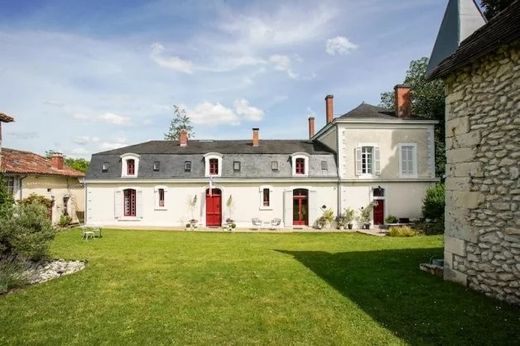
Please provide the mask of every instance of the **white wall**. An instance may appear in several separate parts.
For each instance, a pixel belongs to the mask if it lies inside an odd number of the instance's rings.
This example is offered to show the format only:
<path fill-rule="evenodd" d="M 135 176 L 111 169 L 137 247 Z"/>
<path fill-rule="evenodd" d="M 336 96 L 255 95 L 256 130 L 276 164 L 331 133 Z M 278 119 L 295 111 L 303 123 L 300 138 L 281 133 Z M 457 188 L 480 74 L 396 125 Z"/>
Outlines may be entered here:
<path fill-rule="evenodd" d="M 90 225 L 129 227 L 135 226 L 144 227 L 148 226 L 167 227 L 183 227 L 192 217 L 198 220 L 204 227 L 205 223 L 205 191 L 208 186 L 198 183 L 134 183 L 130 182 L 112 183 L 91 183 L 87 183 L 87 198 L 86 223 Z M 282 218 L 282 227 L 292 228 L 292 190 L 298 188 L 305 188 L 309 190 L 309 223 L 312 224 L 322 213 L 320 208 L 324 205 L 337 213 L 337 184 L 333 182 L 308 184 L 304 182 L 294 183 L 287 182 L 266 184 L 256 183 L 215 183 L 214 188 L 220 188 L 222 192 L 222 217 L 223 223 L 229 216 L 236 221 L 238 227 L 251 228 L 251 218 L 259 218 L 264 221 L 269 221 L 274 218 Z M 142 200 L 136 204 L 142 206 L 140 218 L 115 218 L 114 211 L 115 190 L 131 188 L 142 191 Z M 164 210 L 157 210 L 155 201 L 156 195 L 153 190 L 159 185 L 167 187 Z M 260 190 L 264 186 L 269 186 L 271 190 L 271 208 L 263 209 Z M 188 201 L 197 195 L 197 202 L 192 214 Z M 228 208 L 227 202 L 232 195 L 232 209 Z"/>

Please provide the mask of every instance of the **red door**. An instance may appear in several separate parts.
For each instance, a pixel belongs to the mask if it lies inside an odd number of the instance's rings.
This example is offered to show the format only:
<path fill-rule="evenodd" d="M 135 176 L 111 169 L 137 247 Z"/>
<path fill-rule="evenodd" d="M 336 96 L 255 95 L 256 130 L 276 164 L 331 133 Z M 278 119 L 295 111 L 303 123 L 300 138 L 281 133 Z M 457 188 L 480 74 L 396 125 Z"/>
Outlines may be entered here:
<path fill-rule="evenodd" d="M 221 193 L 220 189 L 212 189 L 211 194 L 209 189 L 207 189 L 206 194 L 206 223 L 207 227 L 220 227 L 222 223 L 221 210 Z"/>
<path fill-rule="evenodd" d="M 376 205 L 374 207 L 373 211 L 374 225 L 379 225 L 384 224 L 384 200 L 375 200 Z"/>
<path fill-rule="evenodd" d="M 293 191 L 293 225 L 308 225 L 308 191 L 304 189 L 297 189 Z"/>

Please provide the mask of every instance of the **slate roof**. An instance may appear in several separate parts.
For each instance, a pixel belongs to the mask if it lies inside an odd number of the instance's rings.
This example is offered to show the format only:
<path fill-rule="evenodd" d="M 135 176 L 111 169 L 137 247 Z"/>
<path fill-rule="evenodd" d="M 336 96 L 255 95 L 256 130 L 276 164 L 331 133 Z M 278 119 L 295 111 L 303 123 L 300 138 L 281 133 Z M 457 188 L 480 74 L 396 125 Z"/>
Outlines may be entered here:
<path fill-rule="evenodd" d="M 0 122 L 13 122 L 14 120 L 14 118 L 3 113 L 0 113 Z"/>
<path fill-rule="evenodd" d="M 413 120 L 415 121 L 420 120 L 431 121 L 431 120 L 419 118 L 413 115 L 410 117 L 403 119 L 396 116 L 395 112 L 378 106 L 376 106 L 363 102 L 358 106 L 350 111 L 338 117 L 338 119 L 355 119 L 378 120 L 384 119 L 389 120 Z"/>
<path fill-rule="evenodd" d="M 250 140 L 218 140 L 212 141 L 190 140 L 187 147 L 180 147 L 177 141 L 152 141 L 99 153 L 93 154 L 86 178 L 90 180 L 130 180 L 134 178 L 121 178 L 122 162 L 120 155 L 127 153 L 135 153 L 140 155 L 138 171 L 138 178 L 147 179 L 196 179 L 205 178 L 204 154 L 215 152 L 222 154 L 221 178 L 235 178 L 239 179 L 262 178 L 287 178 L 292 176 L 291 154 L 298 152 L 309 154 L 309 178 L 337 178 L 337 168 L 334 151 L 319 143 L 306 140 L 261 140 L 259 147 L 253 147 Z M 186 161 L 191 161 L 191 172 L 184 172 L 184 166 Z M 155 161 L 160 161 L 160 171 L 153 171 L 153 165 Z M 240 171 L 234 171 L 233 166 L 234 161 L 240 162 Z M 278 165 L 278 170 L 272 170 L 272 161 L 276 161 Z M 102 172 L 103 163 L 108 165 L 108 172 Z"/>
<path fill-rule="evenodd" d="M 494 51 L 501 46 L 511 43 L 516 40 L 520 39 L 520 0 L 517 0 L 508 7 L 494 17 L 485 25 L 476 31 L 461 43 L 456 52 L 441 62 L 432 72 L 428 77 L 431 79 L 442 77 Z"/>
<path fill-rule="evenodd" d="M 72 177 L 83 177 L 84 173 L 73 169 L 65 165 L 63 169 L 59 170 L 53 167 L 50 159 L 44 157 L 31 152 L 24 151 L 6 148 L 2 148 L 1 151 L 2 158 L 1 163 L 1 171 L 6 173 L 17 174 L 31 174 L 52 175 L 56 175 Z"/>

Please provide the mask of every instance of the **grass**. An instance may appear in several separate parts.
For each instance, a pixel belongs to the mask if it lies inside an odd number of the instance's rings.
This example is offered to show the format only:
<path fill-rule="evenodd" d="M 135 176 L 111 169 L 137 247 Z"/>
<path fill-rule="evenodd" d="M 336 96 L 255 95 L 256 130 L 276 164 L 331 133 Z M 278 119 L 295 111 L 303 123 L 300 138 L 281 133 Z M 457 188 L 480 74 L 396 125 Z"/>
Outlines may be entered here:
<path fill-rule="evenodd" d="M 88 260 L 88 267 L 81 272 L 42 284 L 29 287 L 0 297 L 0 344 L 318 344 L 513 344 L 519 341 L 520 310 L 419 271 L 417 264 L 442 255 L 442 236 L 421 236 L 410 238 L 373 237 L 359 234 L 287 234 L 174 232 L 107 230 L 101 240 L 82 241 L 78 229 L 59 233 L 51 249 L 56 257 Z"/>

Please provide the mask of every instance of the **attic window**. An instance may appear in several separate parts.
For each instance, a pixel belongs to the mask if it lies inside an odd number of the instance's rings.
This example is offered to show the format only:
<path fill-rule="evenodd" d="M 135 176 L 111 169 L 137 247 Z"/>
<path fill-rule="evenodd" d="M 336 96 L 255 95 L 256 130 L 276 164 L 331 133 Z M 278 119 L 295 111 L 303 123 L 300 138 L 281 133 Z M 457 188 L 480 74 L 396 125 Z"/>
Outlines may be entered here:
<path fill-rule="evenodd" d="M 153 167 L 153 171 L 159 171 L 160 169 L 160 161 L 154 161 Z"/>
<path fill-rule="evenodd" d="M 278 161 L 271 161 L 271 167 L 272 171 L 277 171 L 279 170 L 278 165 Z"/>
<path fill-rule="evenodd" d="M 327 161 L 321 161 L 321 169 L 325 171 L 328 170 L 328 166 Z"/>
<path fill-rule="evenodd" d="M 102 166 L 102 172 L 104 173 L 108 172 L 109 167 L 109 163 L 108 162 L 104 162 Z"/>
<path fill-rule="evenodd" d="M 191 161 L 185 161 L 184 166 L 184 171 L 187 172 L 191 172 Z"/>
<path fill-rule="evenodd" d="M 241 162 L 239 161 L 234 161 L 233 164 L 233 170 L 236 172 L 240 172 L 241 170 Z"/>

